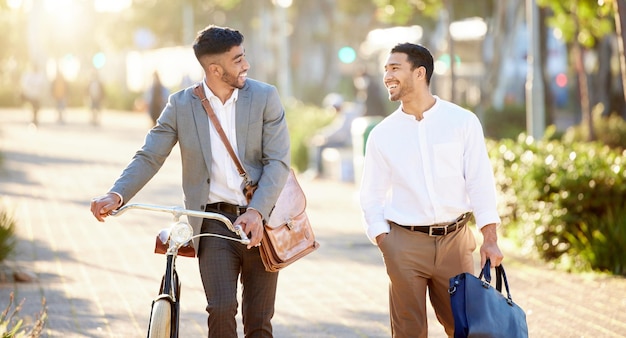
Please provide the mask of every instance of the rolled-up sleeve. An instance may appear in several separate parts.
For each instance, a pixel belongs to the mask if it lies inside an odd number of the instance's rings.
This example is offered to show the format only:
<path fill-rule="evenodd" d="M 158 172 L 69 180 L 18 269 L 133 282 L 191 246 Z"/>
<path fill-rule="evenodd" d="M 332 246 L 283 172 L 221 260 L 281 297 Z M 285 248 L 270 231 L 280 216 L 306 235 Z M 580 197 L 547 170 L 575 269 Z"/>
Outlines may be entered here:
<path fill-rule="evenodd" d="M 477 117 L 473 117 L 469 125 L 466 140 L 466 153 L 464 157 L 464 161 L 466 180 L 466 189 L 475 218 L 477 228 L 480 229 L 486 225 L 494 223 L 499 226 L 501 221 L 497 211 L 497 199 L 494 180 L 493 171 L 489 158 L 481 125 Z"/>
<path fill-rule="evenodd" d="M 367 142 L 360 193 L 360 202 L 364 217 L 364 224 L 366 228 L 366 235 L 373 244 L 376 244 L 376 236 L 390 231 L 390 227 L 385 218 L 384 214 L 385 202 L 387 194 L 390 188 L 390 174 L 389 167 L 384 158 L 377 148 L 375 143 L 371 141 L 376 137 L 371 133 Z"/>

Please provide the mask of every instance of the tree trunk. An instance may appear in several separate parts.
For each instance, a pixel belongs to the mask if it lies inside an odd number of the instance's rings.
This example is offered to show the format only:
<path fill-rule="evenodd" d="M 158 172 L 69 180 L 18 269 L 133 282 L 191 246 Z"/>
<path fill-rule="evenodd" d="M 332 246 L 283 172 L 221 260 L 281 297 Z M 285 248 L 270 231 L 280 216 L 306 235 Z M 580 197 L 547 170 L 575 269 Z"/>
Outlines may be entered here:
<path fill-rule="evenodd" d="M 451 35 L 450 30 L 450 25 L 454 20 L 454 16 L 452 0 L 446 0 L 446 6 L 448 13 L 447 31 L 448 47 L 448 51 L 450 62 L 450 102 L 456 102 L 456 82 L 455 65 L 454 44 L 454 40 Z"/>
<path fill-rule="evenodd" d="M 595 141 L 595 134 L 593 126 L 593 119 L 591 112 L 589 100 L 588 81 L 583 59 L 583 48 L 578 41 L 574 39 L 572 50 L 575 68 L 577 74 L 578 80 L 581 110 L 582 116 L 582 123 L 587 125 L 588 131 L 588 141 Z"/>
<path fill-rule="evenodd" d="M 490 22 L 484 43 L 488 45 L 483 47 L 483 53 L 482 58 L 484 62 L 483 68 L 485 73 L 481 80 L 481 99 L 479 105 L 475 108 L 475 113 L 482 119 L 487 108 L 492 106 L 492 94 L 495 89 L 497 81 L 496 75 L 501 67 L 503 57 L 503 48 L 499 47 L 503 45 L 504 38 L 506 33 L 504 28 L 504 24 L 506 17 L 505 5 L 499 0 L 495 0 L 494 7 L 495 7 L 493 20 Z M 487 48 L 490 57 L 486 57 L 485 52 Z"/>
<path fill-rule="evenodd" d="M 546 19 L 549 15 L 549 9 L 541 7 L 539 9 L 539 30 L 540 34 L 539 51 L 539 55 L 541 64 L 544 93 L 545 106 L 544 125 L 547 126 L 554 124 L 555 120 L 555 104 L 554 93 L 551 84 L 554 80 L 548 72 L 548 58 L 549 54 L 548 45 L 548 35 L 550 32 L 546 24 Z"/>
<path fill-rule="evenodd" d="M 606 36 L 599 39 L 595 49 L 598 55 L 598 64 L 597 73 L 595 76 L 595 80 L 590 88 L 590 105 L 593 112 L 600 104 L 602 109 L 601 116 L 603 117 L 607 117 L 612 113 L 611 100 L 611 96 L 613 91 L 611 73 L 611 59 L 613 51 L 611 44 L 611 40 L 610 36 Z"/>
<path fill-rule="evenodd" d="M 624 94 L 625 99 L 626 97 L 626 59 L 625 55 L 626 35 L 626 0 L 615 0 L 616 9 L 615 13 L 616 29 L 618 37 L 618 53 L 620 62 L 621 70 L 622 87 Z"/>

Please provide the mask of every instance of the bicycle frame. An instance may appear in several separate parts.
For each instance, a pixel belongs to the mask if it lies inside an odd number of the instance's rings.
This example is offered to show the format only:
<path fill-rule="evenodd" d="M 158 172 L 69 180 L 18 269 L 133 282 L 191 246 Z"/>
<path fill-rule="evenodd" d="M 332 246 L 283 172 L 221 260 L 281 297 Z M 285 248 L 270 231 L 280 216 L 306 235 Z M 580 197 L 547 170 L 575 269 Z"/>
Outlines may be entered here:
<path fill-rule="evenodd" d="M 239 242 L 248 245 L 250 241 L 240 226 L 234 226 L 228 218 L 218 213 L 197 211 L 180 208 L 146 204 L 128 204 L 112 212 L 111 216 L 119 216 L 129 210 L 134 209 L 169 213 L 174 216 L 174 224 L 169 228 L 161 230 L 158 236 L 160 241 L 164 244 L 168 243 L 168 248 L 165 254 L 166 258 L 166 268 L 161 283 L 158 296 L 153 300 L 147 338 L 177 338 L 179 331 L 180 299 L 180 292 L 181 284 L 176 271 L 175 264 L 179 249 L 190 242 L 195 238 L 206 236 L 216 237 Z M 212 233 L 204 233 L 193 236 L 191 227 L 188 223 L 179 221 L 182 215 L 217 220 L 225 224 L 227 228 L 239 236 L 239 239 Z"/>

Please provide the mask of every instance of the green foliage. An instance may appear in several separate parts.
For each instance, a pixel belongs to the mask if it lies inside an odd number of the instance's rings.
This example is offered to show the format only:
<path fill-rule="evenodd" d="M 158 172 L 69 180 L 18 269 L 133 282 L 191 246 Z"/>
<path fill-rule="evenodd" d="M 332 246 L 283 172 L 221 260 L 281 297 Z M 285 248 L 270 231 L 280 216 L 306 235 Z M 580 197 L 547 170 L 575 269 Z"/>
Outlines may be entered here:
<path fill-rule="evenodd" d="M 563 34 L 564 40 L 570 42 L 576 39 L 584 46 L 589 48 L 594 46 L 597 39 L 606 35 L 614 31 L 614 7 L 612 1 L 582 0 L 536 0 L 539 6 L 550 8 L 554 15 L 548 19 L 548 24 L 559 29 Z"/>
<path fill-rule="evenodd" d="M 521 105 L 507 105 L 501 112 L 492 108 L 486 111 L 484 115 L 483 123 L 485 131 L 485 136 L 494 139 L 510 138 L 515 139 L 521 133 L 525 131 L 526 125 L 526 113 L 525 106 Z"/>
<path fill-rule="evenodd" d="M 437 12 L 441 9 L 442 5 L 441 1 L 433 0 L 423 0 L 412 3 L 407 1 L 399 0 L 373 0 L 378 8 L 376 15 L 383 22 L 399 24 L 407 24 L 416 15 L 421 14 L 428 17 L 435 17 Z"/>
<path fill-rule="evenodd" d="M 42 309 L 36 318 L 32 326 L 28 331 L 24 328 L 25 320 L 18 317 L 18 316 L 23 304 L 24 300 L 13 309 L 14 294 L 11 293 L 8 305 L 2 313 L 0 313 L 0 335 L 4 338 L 36 338 L 41 336 L 47 316 L 47 314 L 45 298 L 42 299 Z"/>
<path fill-rule="evenodd" d="M 121 110 L 133 110 L 134 108 L 135 100 L 142 97 L 142 93 L 129 92 L 118 86 L 108 85 L 104 87 L 105 93 L 105 97 L 103 101 L 103 106 L 108 109 Z"/>
<path fill-rule="evenodd" d="M 4 211 L 0 210 L 0 263 L 12 255 L 15 249 L 17 242 L 15 235 L 15 221 Z"/>
<path fill-rule="evenodd" d="M 573 266 L 580 270 L 592 268 L 602 271 L 606 271 L 620 275 L 626 275 L 626 258 L 623 253 L 623 248 L 626 247 L 626 208 L 619 209 L 609 208 L 603 216 L 593 215 L 589 215 L 586 219 L 582 220 L 578 228 L 573 229 L 572 233 L 563 233 L 571 247 L 569 251 L 563 255 L 562 260 L 567 260 L 568 264 Z"/>
<path fill-rule="evenodd" d="M 499 207 L 505 226 L 505 235 L 517 238 L 524 249 L 534 248 L 542 258 L 564 264 L 573 269 L 588 267 L 599 270 L 606 270 L 626 275 L 626 256 L 620 254 L 626 241 L 626 225 L 622 218 L 626 211 L 626 152 L 617 151 L 601 143 L 571 143 L 550 139 L 555 128 L 551 128 L 543 140 L 533 140 L 522 133 L 517 141 L 507 139 L 500 142 L 489 141 L 490 156 L 493 162 L 497 188 L 501 194 Z"/>
<path fill-rule="evenodd" d="M 291 145 L 292 167 L 301 172 L 307 169 L 309 156 L 308 153 L 308 143 L 312 136 L 321 128 L 329 124 L 335 116 L 332 113 L 322 108 L 315 106 L 306 105 L 301 102 L 293 100 L 289 102 L 285 105 L 286 117 L 289 129 Z"/>
<path fill-rule="evenodd" d="M 381 22 L 403 25 L 410 23 L 417 23 L 424 25 L 424 19 L 437 19 L 444 8 L 446 2 L 439 0 L 416 0 L 412 1 L 400 0 L 372 0 L 378 8 L 376 15 Z M 476 0 L 472 1 L 458 0 L 448 0 L 452 1 L 453 13 L 453 20 L 461 19 L 476 16 L 484 17 L 491 16 L 493 11 L 493 1 L 487 0 Z"/>
<path fill-rule="evenodd" d="M 602 109 L 595 109 L 593 115 L 593 127 L 597 141 L 598 141 L 612 148 L 619 149 L 626 149 L 626 121 L 621 117 L 617 115 L 611 115 L 607 117 L 602 117 L 601 114 Z M 588 126 L 584 123 L 569 128 L 563 136 L 563 140 L 568 143 L 577 142 L 582 142 L 588 139 Z"/>

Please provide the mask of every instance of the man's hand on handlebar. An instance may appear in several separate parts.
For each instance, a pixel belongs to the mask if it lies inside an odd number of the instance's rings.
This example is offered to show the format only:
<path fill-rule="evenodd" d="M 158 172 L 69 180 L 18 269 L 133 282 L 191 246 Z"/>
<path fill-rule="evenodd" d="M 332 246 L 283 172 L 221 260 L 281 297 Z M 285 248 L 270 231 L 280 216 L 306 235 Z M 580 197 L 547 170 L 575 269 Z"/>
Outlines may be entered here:
<path fill-rule="evenodd" d="M 92 213 L 98 221 L 103 222 L 105 218 L 111 214 L 111 212 L 119 207 L 121 203 L 120 197 L 116 194 L 112 193 L 106 193 L 108 194 L 92 199 L 91 204 L 91 211 Z"/>
<path fill-rule="evenodd" d="M 249 236 L 250 242 L 247 247 L 249 249 L 256 246 L 260 245 L 263 233 L 263 227 L 262 218 L 259 212 L 253 209 L 248 209 L 246 212 L 238 217 L 233 224 L 236 225 L 241 225 L 245 234 L 246 233 Z"/>

